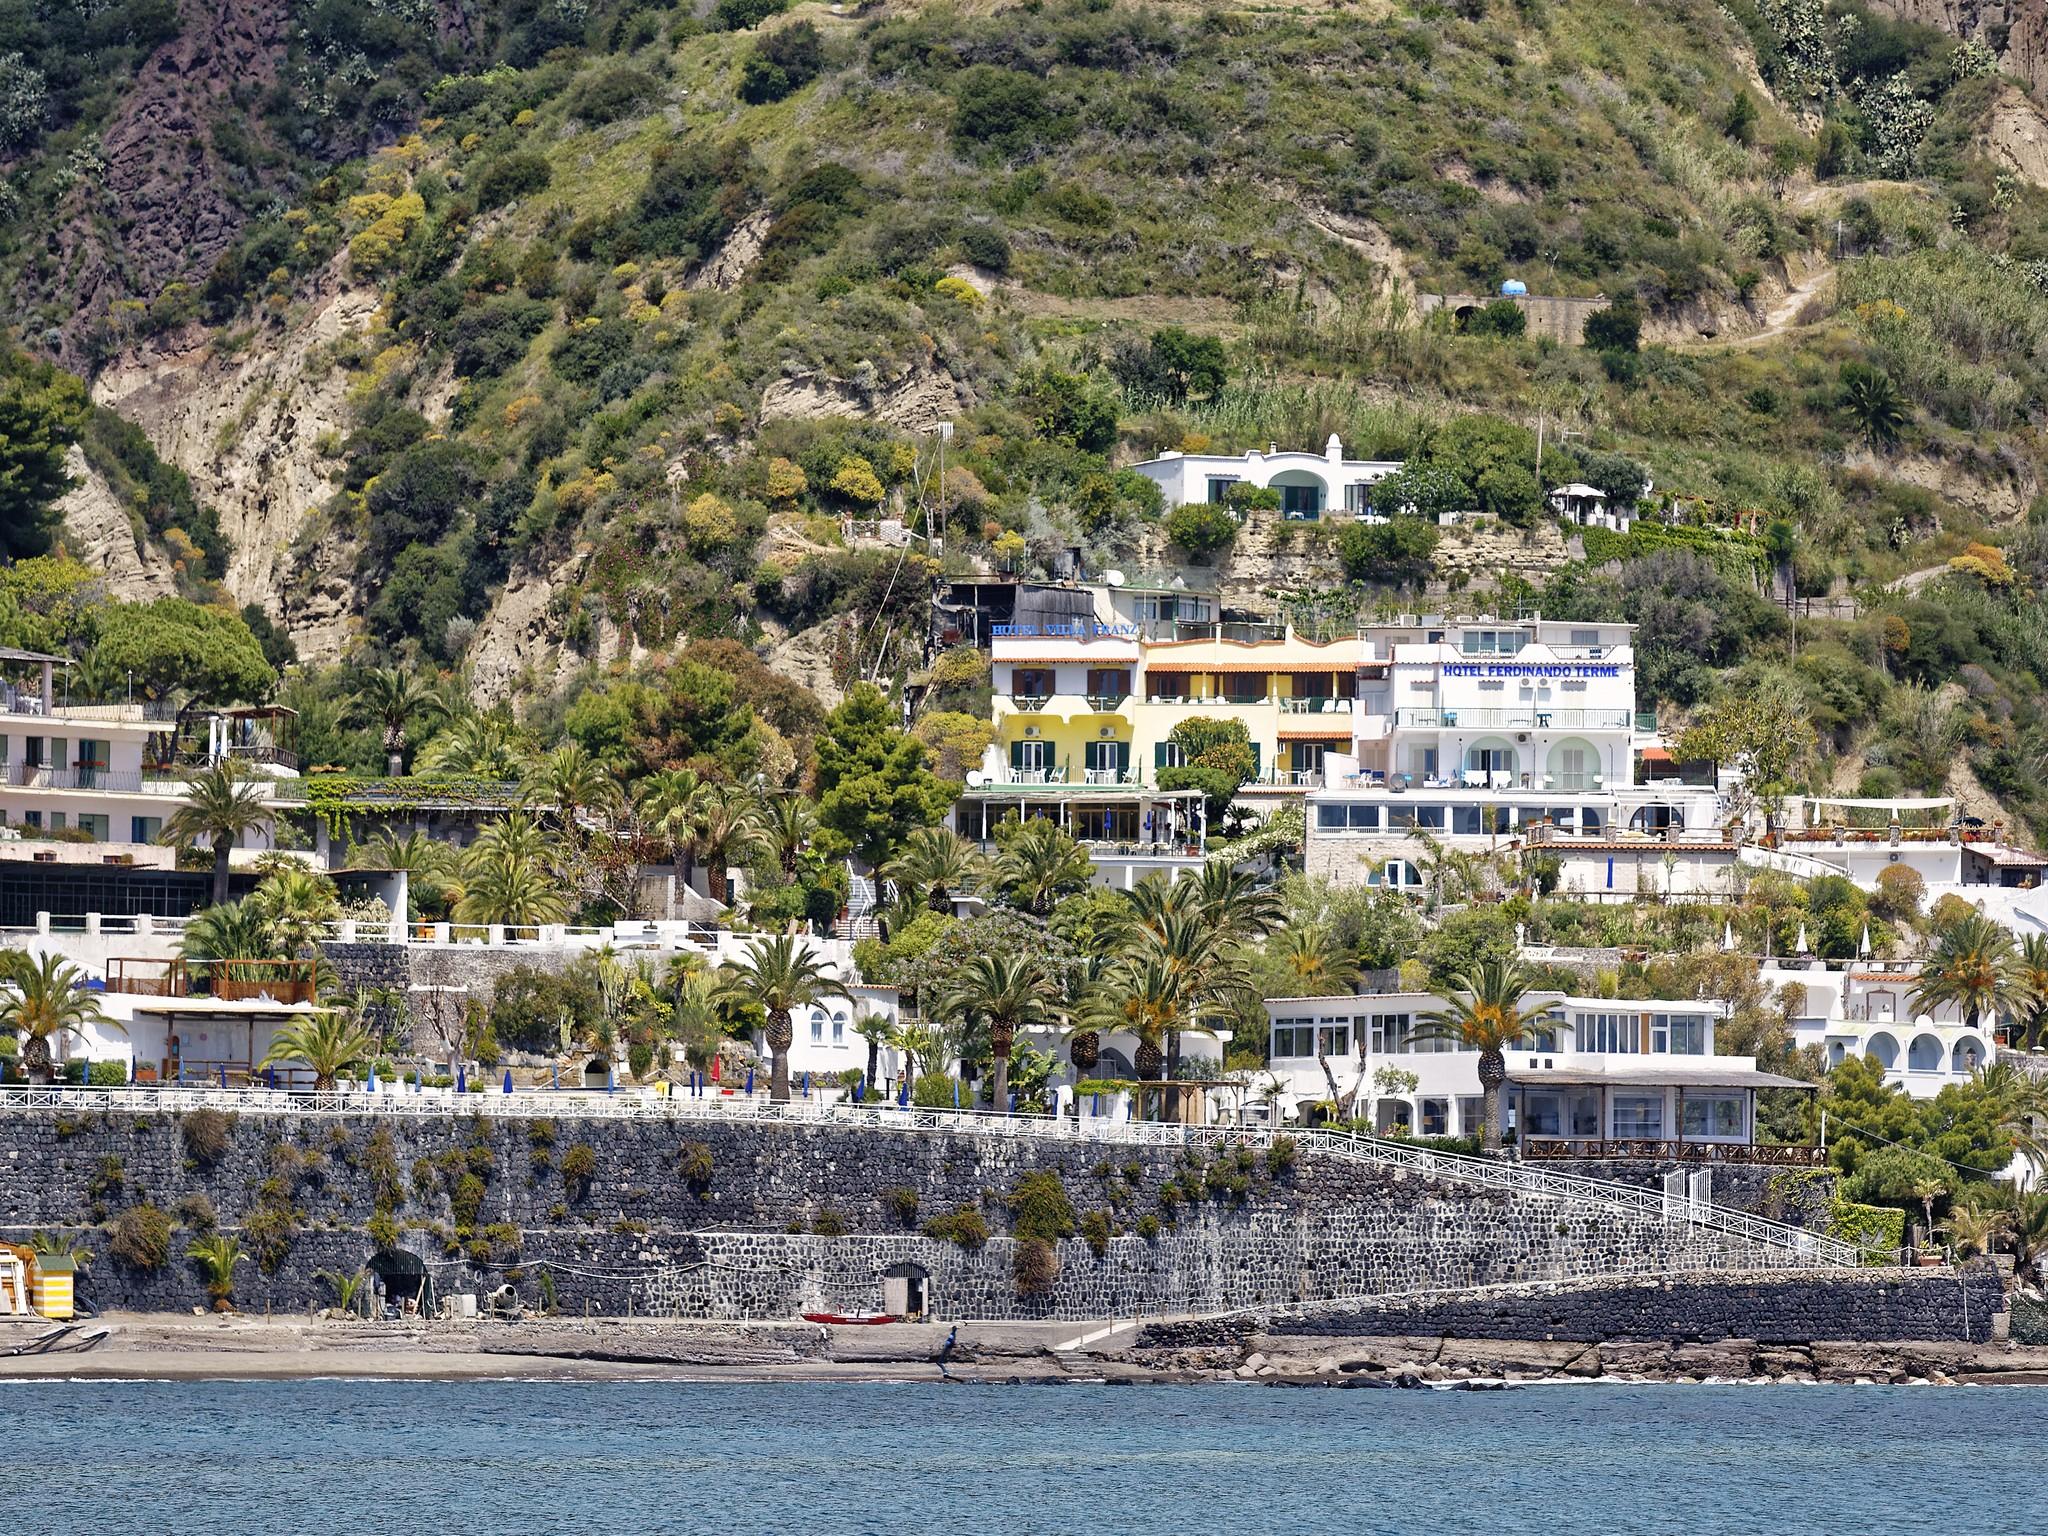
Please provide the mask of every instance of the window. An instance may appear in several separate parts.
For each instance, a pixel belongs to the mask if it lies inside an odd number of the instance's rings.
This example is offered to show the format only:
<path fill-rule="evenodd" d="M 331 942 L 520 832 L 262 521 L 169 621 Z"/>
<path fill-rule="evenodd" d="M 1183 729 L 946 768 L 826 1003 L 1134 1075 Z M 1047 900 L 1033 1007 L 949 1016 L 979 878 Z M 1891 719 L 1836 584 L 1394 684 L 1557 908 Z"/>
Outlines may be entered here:
<path fill-rule="evenodd" d="M 44 822 L 43 813 L 39 810 L 31 810 L 23 812 L 22 823 L 24 827 L 38 830 L 42 829 Z"/>
<path fill-rule="evenodd" d="M 1012 667 L 1011 697 L 1019 699 L 1049 697 L 1055 692 L 1055 672 L 1048 668 Z"/>
<path fill-rule="evenodd" d="M 1268 695 L 1268 679 L 1264 673 L 1231 673 L 1224 676 L 1221 681 L 1221 695 L 1229 702 L 1243 704 L 1262 702 Z"/>
<path fill-rule="evenodd" d="M 1463 835 L 1486 835 L 1489 831 L 1496 834 L 1508 832 L 1509 808 L 1505 806 L 1452 806 L 1452 832 Z"/>
<path fill-rule="evenodd" d="M 1651 1017 L 1650 1047 L 1651 1053 L 1701 1055 L 1706 1053 L 1704 1017 L 1694 1014 L 1656 1014 Z"/>
<path fill-rule="evenodd" d="M 1581 1052 L 1623 1054 L 1639 1053 L 1640 1035 L 1638 1015 L 1618 1012 L 1579 1013 L 1574 1019 L 1577 1050 Z"/>
<path fill-rule="evenodd" d="M 848 1019 L 845 1011 L 835 1011 L 832 1017 L 832 1042 L 836 1045 L 844 1042 Z"/>
<path fill-rule="evenodd" d="M 162 822 L 161 817 L 136 816 L 131 818 L 131 841 L 138 843 L 155 843 L 161 834 Z"/>
<path fill-rule="evenodd" d="M 1425 1136 L 1444 1136 L 1449 1134 L 1449 1101 L 1441 1098 L 1423 1098 L 1422 1103 L 1421 1134 Z"/>
<path fill-rule="evenodd" d="M 1125 742 L 1097 740 L 1084 744 L 1084 766 L 1091 776 L 1105 776 L 1101 778 L 1091 778 L 1091 782 L 1107 782 L 1109 775 L 1120 781 L 1128 768 L 1129 744 Z"/>
<path fill-rule="evenodd" d="M 1154 769 L 1185 766 L 1185 752 L 1181 744 L 1173 741 L 1155 742 L 1154 757 Z"/>
<path fill-rule="evenodd" d="M 1400 1013 L 1396 1014 L 1375 1014 L 1370 1017 L 1368 1038 L 1370 1053 L 1374 1055 L 1406 1053 L 1409 1049 L 1409 1037 L 1412 1025 L 1412 1014 Z"/>
<path fill-rule="evenodd" d="M 1590 629 L 1572 628 L 1570 632 L 1569 643 L 1575 647 L 1586 646 L 1598 646 L 1601 642 L 1599 629 Z"/>
<path fill-rule="evenodd" d="M 1089 669 L 1087 674 L 1086 691 L 1090 699 L 1125 698 L 1130 692 L 1131 674 L 1129 669 L 1098 669 Z"/>
<path fill-rule="evenodd" d="M 1580 1138 L 1598 1138 L 1602 1137 L 1600 1094 L 1595 1090 L 1581 1090 L 1568 1096 L 1569 1135 Z"/>
<path fill-rule="evenodd" d="M 1445 806 L 1416 806 L 1415 811 L 1415 826 L 1426 830 L 1441 831 L 1445 826 Z"/>
<path fill-rule="evenodd" d="M 1479 1096 L 1461 1096 L 1456 1099 L 1458 1122 L 1458 1134 L 1468 1136 L 1479 1134 L 1483 1124 L 1483 1098 Z"/>
<path fill-rule="evenodd" d="M 1612 1096 L 1614 1138 L 1643 1139 L 1662 1139 L 1664 1132 L 1664 1102 L 1661 1094 L 1616 1093 Z"/>
<path fill-rule="evenodd" d="M 1376 804 L 1354 804 L 1348 807 L 1348 828 L 1353 831 L 1379 831 L 1381 822 L 1381 807 Z"/>
<path fill-rule="evenodd" d="M 1220 504 L 1226 500 L 1231 487 L 1241 482 L 1238 476 L 1212 475 L 1206 478 L 1206 500 L 1212 504 Z M 1170 612 L 1161 617 L 1172 617 Z"/>
<path fill-rule="evenodd" d="M 1579 810 L 1579 831 L 1584 834 L 1597 834 L 1604 829 L 1604 808 L 1593 806 L 1581 806 Z"/>
<path fill-rule="evenodd" d="M 1314 1056 L 1315 1030 L 1312 1020 L 1288 1019 L 1276 1022 L 1273 1029 L 1271 1053 L 1275 1058 L 1301 1058 Z"/>
<path fill-rule="evenodd" d="M 81 813 L 78 818 L 78 826 L 95 841 L 102 842 L 109 841 L 109 817 L 103 814 Z"/>
<path fill-rule="evenodd" d="M 1310 485 L 1283 485 L 1278 488 L 1281 494 L 1283 516 L 1290 520 L 1315 520 L 1323 508 L 1323 489 L 1320 484 Z"/>
<path fill-rule="evenodd" d="M 1184 672 L 1156 672 L 1148 675 L 1147 686 L 1147 698 L 1154 702 L 1186 702 L 1191 696 L 1190 675 Z"/>
<path fill-rule="evenodd" d="M 1349 1019 L 1325 1017 L 1319 1021 L 1316 1031 L 1316 1046 L 1318 1055 L 1341 1056 L 1349 1055 L 1351 1048 L 1351 1028 Z"/>
<path fill-rule="evenodd" d="M 1344 487 L 1344 507 L 1347 512 L 1354 514 L 1362 514 L 1370 509 L 1370 488 L 1367 484 L 1359 482 L 1351 482 Z"/>
<path fill-rule="evenodd" d="M 50 830 L 60 831 L 65 829 L 67 824 L 67 813 L 59 811 L 53 811 L 50 815 Z"/>
<path fill-rule="evenodd" d="M 10 748 L 11 738 L 0 733 L 0 768 L 10 762 Z"/>
<path fill-rule="evenodd" d="M 1405 801 L 1387 805 L 1388 830 L 1403 831 L 1412 829 L 1415 824 L 1415 807 Z"/>
<path fill-rule="evenodd" d="M 1525 1136 L 1557 1137 L 1563 1135 L 1562 1096 L 1554 1091 L 1540 1092 L 1524 1092 L 1521 1097 L 1522 1131 Z"/>
<path fill-rule="evenodd" d="M 1519 631 L 1474 630 L 1465 632 L 1461 638 L 1461 653 L 1470 656 L 1513 656 L 1522 649 L 1523 637 Z"/>
<path fill-rule="evenodd" d="M 1695 1095 L 1687 1092 L 1683 1097 L 1682 1135 L 1689 1137 L 1740 1138 L 1744 1133 L 1744 1108 L 1742 1096 L 1738 1094 Z"/>
<path fill-rule="evenodd" d="M 813 1010 L 810 1016 L 810 1038 L 813 1043 L 822 1043 L 824 1036 L 826 1016 L 822 1010 Z"/>
<path fill-rule="evenodd" d="M 1051 769 L 1053 762 L 1053 752 L 1051 743 L 1041 739 L 1026 739 L 1011 743 L 1011 763 L 1014 771 L 1041 774 Z"/>

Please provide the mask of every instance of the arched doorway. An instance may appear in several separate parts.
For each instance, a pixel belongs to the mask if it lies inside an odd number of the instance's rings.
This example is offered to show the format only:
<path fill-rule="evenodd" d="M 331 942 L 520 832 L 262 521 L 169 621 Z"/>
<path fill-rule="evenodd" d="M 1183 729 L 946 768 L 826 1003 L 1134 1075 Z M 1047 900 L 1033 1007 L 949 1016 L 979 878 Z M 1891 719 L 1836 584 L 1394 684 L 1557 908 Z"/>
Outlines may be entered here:
<path fill-rule="evenodd" d="M 1908 1050 L 1907 1061 L 1908 1070 L 1923 1072 L 1941 1071 L 1945 1054 L 1940 1040 L 1932 1034 L 1921 1034 L 1914 1038 Z"/>
<path fill-rule="evenodd" d="M 1964 1035 L 1956 1041 L 1950 1055 L 1951 1070 L 1959 1074 L 1972 1073 L 1987 1060 L 1988 1053 L 1981 1042 L 1973 1036 Z"/>
<path fill-rule="evenodd" d="M 1638 807 L 1631 812 L 1628 825 L 1630 830 L 1652 835 L 1675 831 L 1683 832 L 1685 824 L 1682 810 L 1674 805 L 1661 802 L 1651 802 Z"/>
<path fill-rule="evenodd" d="M 1560 791 L 1581 791 L 1599 787 L 1599 753 L 1591 743 L 1580 737 L 1568 737 L 1553 744 L 1549 751 L 1546 768 L 1547 788 Z M 1544 722 L 1539 713 L 1539 725 Z"/>
<path fill-rule="evenodd" d="M 1317 521 L 1328 506 L 1328 488 L 1326 482 L 1314 472 L 1300 469 L 1291 469 L 1272 475 L 1268 485 L 1280 493 L 1282 516 L 1289 521 Z"/>
<path fill-rule="evenodd" d="M 422 1260 L 416 1255 L 403 1250 L 380 1249 L 363 1266 L 373 1278 L 372 1291 L 384 1307 L 399 1315 L 424 1314 L 431 1308 L 433 1299 L 431 1279 Z"/>
<path fill-rule="evenodd" d="M 1488 787 L 1508 787 L 1515 783 L 1519 769 L 1519 756 L 1514 744 L 1502 737 L 1489 736 L 1472 743 L 1465 752 L 1464 767 L 1467 783 Z"/>
<path fill-rule="evenodd" d="M 1880 1067 L 1888 1071 L 1896 1065 L 1900 1049 L 1895 1038 L 1887 1032 L 1881 1031 L 1870 1035 L 1865 1042 L 1864 1053 L 1866 1057 L 1877 1062 Z"/>
<path fill-rule="evenodd" d="M 602 1091 L 609 1088 L 611 1080 L 611 1063 L 602 1057 L 594 1057 L 587 1062 L 582 1073 L 582 1086 L 588 1091 Z"/>

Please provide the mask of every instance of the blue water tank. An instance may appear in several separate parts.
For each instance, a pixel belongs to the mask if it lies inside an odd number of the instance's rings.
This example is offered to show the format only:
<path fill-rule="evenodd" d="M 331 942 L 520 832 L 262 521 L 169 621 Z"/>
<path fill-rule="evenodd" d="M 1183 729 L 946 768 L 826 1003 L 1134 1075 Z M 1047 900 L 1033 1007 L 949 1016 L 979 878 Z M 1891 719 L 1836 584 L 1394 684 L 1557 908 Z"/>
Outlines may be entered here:
<path fill-rule="evenodd" d="M 1504 296 L 1526 296 L 1528 289 L 1523 281 L 1516 279 L 1508 279 L 1501 284 L 1500 293 Z"/>

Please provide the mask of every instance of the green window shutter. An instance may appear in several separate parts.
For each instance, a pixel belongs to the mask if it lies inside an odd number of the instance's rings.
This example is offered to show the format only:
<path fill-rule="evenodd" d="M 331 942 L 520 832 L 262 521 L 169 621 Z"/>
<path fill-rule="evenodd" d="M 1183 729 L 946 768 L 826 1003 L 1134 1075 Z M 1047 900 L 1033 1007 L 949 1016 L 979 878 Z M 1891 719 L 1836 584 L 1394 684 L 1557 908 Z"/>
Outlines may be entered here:
<path fill-rule="evenodd" d="M 1010 751 L 1010 760 L 1013 770 L 1021 769 L 1023 765 L 1023 750 L 1025 743 L 1021 740 L 1011 742 Z"/>

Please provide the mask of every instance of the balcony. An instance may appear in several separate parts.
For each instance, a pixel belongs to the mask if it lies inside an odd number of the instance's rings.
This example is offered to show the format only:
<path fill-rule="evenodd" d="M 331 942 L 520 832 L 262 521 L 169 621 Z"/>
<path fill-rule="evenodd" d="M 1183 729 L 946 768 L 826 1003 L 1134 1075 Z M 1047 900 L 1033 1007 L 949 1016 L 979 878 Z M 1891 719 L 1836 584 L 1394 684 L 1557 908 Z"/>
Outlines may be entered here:
<path fill-rule="evenodd" d="M 1634 1138 L 1608 1139 L 1551 1138 L 1532 1136 L 1523 1144 L 1522 1155 L 1529 1161 L 1577 1159 L 1632 1159 L 1709 1164 L 1743 1164 L 1805 1168 L 1827 1166 L 1827 1150 L 1818 1146 L 1786 1144 L 1754 1144 Z"/>
<path fill-rule="evenodd" d="M 1401 727 L 1422 729 L 1604 731 L 1623 731 L 1631 729 L 1632 712 L 1622 710 L 1461 708 L 1457 709 L 1404 709 L 1397 711 L 1397 722 Z"/>
<path fill-rule="evenodd" d="M 130 770 L 119 771 L 93 766 L 62 768 L 23 763 L 7 766 L 3 782 L 9 787 L 37 790 L 72 791 L 134 795 L 160 795 L 175 798 L 184 795 L 187 786 L 182 779 Z"/>
<path fill-rule="evenodd" d="M 77 721 L 116 723 L 173 723 L 179 718 L 178 706 L 168 701 L 79 701 L 59 700 L 54 705 L 38 694 L 0 686 L 0 714 Z"/>
<path fill-rule="evenodd" d="M 1285 697 L 1279 701 L 1282 713 L 1302 715 L 1333 713 L 1350 714 L 1354 705 L 1354 700 L 1346 696 L 1310 696 Z"/>
<path fill-rule="evenodd" d="M 311 1003 L 316 997 L 315 960 L 243 959 L 214 960 L 113 958 L 108 961 L 105 991 L 116 994 L 176 999 L 209 998 L 221 1002 L 263 1000 L 279 1004 Z"/>
<path fill-rule="evenodd" d="M 1091 692 L 1085 696 L 1091 710 L 1098 713 L 1115 713 L 1122 709 L 1129 696 L 1127 690 L 1113 693 Z"/>
<path fill-rule="evenodd" d="M 1047 694 L 1013 694 L 1009 696 L 1011 704 L 1017 709 L 1034 713 L 1042 710 L 1049 701 L 1051 696 Z"/>
<path fill-rule="evenodd" d="M 228 744 L 218 756 L 239 763 L 277 766 L 296 771 L 300 765 L 297 754 L 271 743 Z M 219 759 L 202 747 L 180 748 L 177 754 L 177 762 L 182 768 L 206 768 Z"/>

